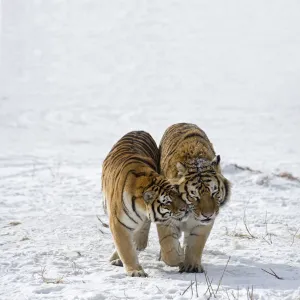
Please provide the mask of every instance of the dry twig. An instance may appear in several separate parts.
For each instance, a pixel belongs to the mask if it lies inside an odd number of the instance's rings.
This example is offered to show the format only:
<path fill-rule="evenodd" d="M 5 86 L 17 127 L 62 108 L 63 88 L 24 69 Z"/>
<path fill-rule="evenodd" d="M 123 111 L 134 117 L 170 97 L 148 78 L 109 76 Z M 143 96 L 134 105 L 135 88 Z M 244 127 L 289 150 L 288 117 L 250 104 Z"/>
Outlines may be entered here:
<path fill-rule="evenodd" d="M 199 297 L 198 293 L 198 289 L 197 284 L 198 286 L 197 279 L 197 273 L 195 273 L 195 279 L 196 289 L 196 293 L 197 299 Z"/>
<path fill-rule="evenodd" d="M 218 285 L 217 289 L 216 290 L 215 294 L 217 294 L 221 283 L 225 272 L 227 268 L 229 262 L 231 258 L 231 256 L 229 256 L 226 264 L 220 279 Z"/>
<path fill-rule="evenodd" d="M 225 293 L 226 293 L 228 299 L 230 300 L 229 293 L 228 295 L 228 291 L 229 290 L 225 289 Z"/>
<path fill-rule="evenodd" d="M 208 293 L 206 292 L 210 292 L 210 287 L 213 281 L 212 279 L 210 282 L 209 280 L 209 285 L 207 285 L 207 288 L 204 294 L 205 295 Z M 204 271 L 204 273 L 206 281 L 206 284 L 208 282 L 206 276 Z"/>
<path fill-rule="evenodd" d="M 247 299 L 250 300 L 254 300 L 253 288 L 253 284 L 250 291 L 250 289 L 248 286 L 247 291 Z"/>
<path fill-rule="evenodd" d="M 108 228 L 109 228 L 109 225 L 103 222 L 98 214 L 97 216 L 96 216 L 98 220 L 99 220 L 103 227 Z"/>
<path fill-rule="evenodd" d="M 262 268 L 263 271 L 271 275 L 280 280 L 283 280 L 283 278 L 278 276 L 271 268 L 270 269 L 269 267 L 270 271 L 268 271 Z"/>
<path fill-rule="evenodd" d="M 300 226 L 294 234 L 293 234 L 291 246 L 293 246 L 295 238 L 300 229 Z"/>
<path fill-rule="evenodd" d="M 235 300 L 238 300 L 239 298 L 239 286 L 237 289 L 237 295 L 235 296 L 233 292 L 232 290 L 232 296 L 233 296 Z"/>
<path fill-rule="evenodd" d="M 250 231 L 247 224 L 246 217 L 246 213 L 244 210 L 244 213 L 243 222 L 246 229 L 246 230 L 251 238 L 254 239 L 256 238 Z"/>
<path fill-rule="evenodd" d="M 57 278 L 47 278 L 45 275 L 46 271 L 46 267 L 44 267 L 41 269 L 41 273 L 40 276 L 43 281 L 44 282 L 48 284 L 51 283 L 56 284 L 63 283 L 63 279 L 64 277 L 63 275 Z"/>
<path fill-rule="evenodd" d="M 206 271 L 204 271 L 204 273 L 206 281 L 208 288 L 206 292 L 204 293 L 206 294 L 208 290 L 210 294 L 210 295 L 208 299 L 210 299 L 212 296 L 213 295 L 215 299 L 216 297 L 216 296 L 212 287 L 212 280 L 210 280 L 208 276 Z"/>
<path fill-rule="evenodd" d="M 265 221 L 265 226 L 266 232 L 264 238 L 263 236 L 263 240 L 267 242 L 270 246 L 272 243 L 272 236 L 268 231 L 268 227 L 267 214 L 268 214 L 266 210 Z"/>
<path fill-rule="evenodd" d="M 164 295 L 164 294 L 161 290 L 157 285 L 155 285 L 159 292 Z"/>
<path fill-rule="evenodd" d="M 195 283 L 191 281 L 191 284 L 186 288 L 182 294 L 183 295 L 186 293 L 189 288 L 191 288 L 191 286 Z"/>

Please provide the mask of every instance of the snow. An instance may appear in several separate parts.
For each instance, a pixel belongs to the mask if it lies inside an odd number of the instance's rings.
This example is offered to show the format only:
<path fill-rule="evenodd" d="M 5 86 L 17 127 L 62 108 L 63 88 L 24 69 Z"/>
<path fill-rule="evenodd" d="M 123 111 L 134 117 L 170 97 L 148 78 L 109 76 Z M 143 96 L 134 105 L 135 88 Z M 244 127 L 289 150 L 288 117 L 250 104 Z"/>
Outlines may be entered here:
<path fill-rule="evenodd" d="M 300 214 L 300 182 L 274 176 L 284 171 L 300 177 L 299 117 L 300 113 L 300 25 L 298 1 L 188 1 L 117 1 L 5 0 L 0 8 L 1 29 L 0 161 L 0 300 L 21 299 L 196 299 L 206 299 L 209 295 L 204 274 L 183 274 L 157 260 L 159 250 L 155 227 L 152 226 L 149 247 L 139 255 L 141 264 L 149 275 L 147 279 L 126 277 L 122 268 L 111 266 L 108 261 L 113 245 L 109 230 L 101 225 L 96 216 L 107 222 L 101 203 L 101 164 L 114 142 L 129 130 L 148 130 L 158 142 L 167 126 L 182 121 L 195 123 L 205 130 L 221 157 L 224 173 L 233 183 L 232 200 L 220 213 L 204 251 L 203 263 L 218 299 L 248 299 L 253 285 L 253 299 L 300 299 Z M 229 261 L 217 293 L 217 287 L 230 255 Z M 238 169 L 235 164 L 261 172 Z M 272 270 L 283 280 L 264 272 Z M 254 238 L 250 237 L 244 222 Z"/>

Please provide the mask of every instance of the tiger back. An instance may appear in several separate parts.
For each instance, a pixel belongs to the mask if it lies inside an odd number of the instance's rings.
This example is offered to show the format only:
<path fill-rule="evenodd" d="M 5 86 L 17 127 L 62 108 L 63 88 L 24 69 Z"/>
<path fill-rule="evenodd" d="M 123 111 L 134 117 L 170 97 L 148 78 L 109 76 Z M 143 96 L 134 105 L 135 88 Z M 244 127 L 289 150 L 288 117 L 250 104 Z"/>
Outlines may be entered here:
<path fill-rule="evenodd" d="M 113 254 L 110 260 L 113 265 L 124 266 L 128 275 L 133 276 L 147 276 L 138 261 L 136 250 L 142 250 L 146 248 L 150 226 L 150 222 L 163 223 L 172 220 L 179 222 L 187 215 L 187 205 L 181 198 L 175 187 L 162 176 L 158 174 L 159 152 L 155 142 L 149 133 L 142 131 L 133 131 L 122 137 L 113 147 L 103 162 L 102 175 L 102 189 L 104 196 L 104 201 L 109 218 L 110 229 L 112 233 L 116 250 Z"/>
<path fill-rule="evenodd" d="M 117 186 L 124 186 L 127 176 L 132 170 L 135 171 L 135 165 L 139 163 L 138 168 L 144 167 L 148 166 L 151 170 L 158 172 L 159 151 L 156 143 L 149 133 L 142 131 L 132 131 L 123 136 L 113 147 L 105 159 L 102 166 L 102 190 L 105 196 L 104 199 L 104 207 L 107 212 L 107 199 L 118 199 L 121 197 L 122 189 L 114 188 Z"/>
<path fill-rule="evenodd" d="M 200 129 L 197 125 L 183 123 L 179 123 L 171 126 L 166 130 L 161 140 L 159 149 L 160 155 L 160 167 L 161 173 L 168 178 L 177 178 L 178 172 L 177 162 L 186 162 L 196 159 L 202 158 L 211 161 L 215 156 L 215 152 L 212 145 L 204 131 Z"/>

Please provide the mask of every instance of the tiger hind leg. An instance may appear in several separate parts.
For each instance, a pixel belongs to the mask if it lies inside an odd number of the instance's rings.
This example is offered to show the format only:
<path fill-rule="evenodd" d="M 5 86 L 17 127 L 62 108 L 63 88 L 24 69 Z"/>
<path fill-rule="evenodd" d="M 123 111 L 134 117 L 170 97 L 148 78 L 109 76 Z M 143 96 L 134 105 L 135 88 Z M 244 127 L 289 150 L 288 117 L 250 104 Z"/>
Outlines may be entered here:
<path fill-rule="evenodd" d="M 117 251 L 116 249 L 113 254 L 111 256 L 109 260 L 110 261 L 112 265 L 117 266 L 123 267 L 123 263 L 119 256 L 118 252 Z"/>
<path fill-rule="evenodd" d="M 140 229 L 135 232 L 133 236 L 133 240 L 136 247 L 136 250 L 140 251 L 144 250 L 147 246 L 151 222 L 150 220 L 146 220 L 145 222 Z M 111 256 L 109 260 L 110 261 L 112 265 L 123 267 L 123 263 L 118 254 L 117 250 L 115 250 L 113 254 Z"/>
<path fill-rule="evenodd" d="M 117 220 L 111 220 L 110 223 L 110 227 L 114 240 L 117 251 L 117 253 L 114 253 L 111 258 L 113 263 L 120 264 L 120 259 L 123 264 L 125 269 L 128 276 L 135 277 L 147 277 L 148 275 L 144 271 L 142 267 L 139 263 L 135 245 L 133 239 L 133 233 L 129 231 L 129 229 Z"/>

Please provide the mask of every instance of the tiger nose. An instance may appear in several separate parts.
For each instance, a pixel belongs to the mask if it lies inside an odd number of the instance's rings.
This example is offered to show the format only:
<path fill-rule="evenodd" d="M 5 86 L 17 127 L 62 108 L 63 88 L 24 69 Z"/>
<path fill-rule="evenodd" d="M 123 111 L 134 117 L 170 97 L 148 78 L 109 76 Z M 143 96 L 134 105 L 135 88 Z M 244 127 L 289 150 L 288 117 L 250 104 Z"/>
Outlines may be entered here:
<path fill-rule="evenodd" d="M 202 213 L 201 214 L 204 218 L 209 219 L 213 216 L 214 213 L 204 213 L 206 214 Z"/>

